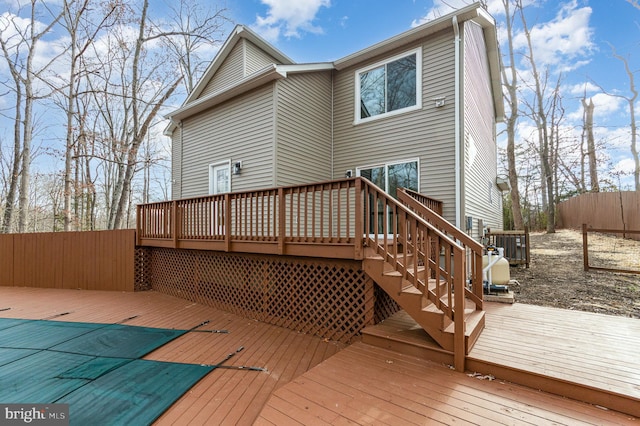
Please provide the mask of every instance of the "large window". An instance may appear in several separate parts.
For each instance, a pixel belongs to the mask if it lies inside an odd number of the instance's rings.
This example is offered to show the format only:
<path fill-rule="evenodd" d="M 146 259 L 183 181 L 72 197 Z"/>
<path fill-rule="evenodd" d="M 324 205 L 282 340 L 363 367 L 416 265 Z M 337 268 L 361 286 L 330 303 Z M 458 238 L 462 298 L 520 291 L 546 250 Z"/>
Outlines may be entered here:
<path fill-rule="evenodd" d="M 358 175 L 366 178 L 371 181 L 393 197 L 397 199 L 397 188 L 406 188 L 419 192 L 418 159 L 404 162 L 389 163 L 371 167 L 357 168 Z"/>
<path fill-rule="evenodd" d="M 411 52 L 394 57 L 385 62 L 375 64 L 369 68 L 358 70 L 356 74 L 356 123 L 421 107 L 421 52 L 419 48 Z"/>

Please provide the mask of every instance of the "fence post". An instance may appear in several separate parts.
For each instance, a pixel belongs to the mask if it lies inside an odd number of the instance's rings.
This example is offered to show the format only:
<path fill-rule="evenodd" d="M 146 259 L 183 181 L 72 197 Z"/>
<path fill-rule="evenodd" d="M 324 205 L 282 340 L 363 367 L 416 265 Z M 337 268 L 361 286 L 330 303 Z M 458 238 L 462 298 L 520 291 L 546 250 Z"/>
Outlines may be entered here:
<path fill-rule="evenodd" d="M 456 370 L 460 372 L 465 372 L 466 349 L 465 334 L 465 298 L 464 287 L 465 257 L 462 252 L 462 250 L 454 249 L 454 301 L 453 305 L 454 313 L 454 365 Z"/>
<path fill-rule="evenodd" d="M 136 225 L 135 240 L 135 244 L 136 246 L 140 246 L 141 236 L 141 205 L 137 204 L 139 205 L 136 205 Z"/>
<path fill-rule="evenodd" d="M 231 215 L 230 194 L 226 193 L 224 197 L 224 203 L 223 228 L 225 232 L 225 251 L 228 252 L 230 251 L 231 231 L 231 223 L 232 225 Z"/>
<path fill-rule="evenodd" d="M 178 218 L 178 214 L 177 201 L 173 199 L 172 204 L 172 212 L 171 216 L 173 220 L 172 228 L 173 238 L 173 248 L 177 248 L 178 242 L 178 235 L 179 223 L 180 219 Z"/>
<path fill-rule="evenodd" d="M 525 246 L 526 264 L 526 268 L 529 268 L 530 264 L 530 242 L 529 227 L 525 225 L 524 229 L 525 233 Z"/>
<path fill-rule="evenodd" d="M 278 219 L 278 254 L 284 254 L 284 240 L 286 228 L 286 204 L 283 186 L 278 189 L 278 212 L 279 210 Z"/>
<path fill-rule="evenodd" d="M 589 271 L 588 249 L 587 225 L 587 224 L 583 223 L 582 225 L 583 243 L 583 257 L 584 271 Z"/>
<path fill-rule="evenodd" d="M 358 177 L 355 182 L 355 217 L 354 226 L 355 240 L 354 255 L 355 259 L 359 260 L 363 259 L 363 238 L 364 232 L 363 219 L 363 209 L 364 197 L 362 191 L 362 180 Z"/>

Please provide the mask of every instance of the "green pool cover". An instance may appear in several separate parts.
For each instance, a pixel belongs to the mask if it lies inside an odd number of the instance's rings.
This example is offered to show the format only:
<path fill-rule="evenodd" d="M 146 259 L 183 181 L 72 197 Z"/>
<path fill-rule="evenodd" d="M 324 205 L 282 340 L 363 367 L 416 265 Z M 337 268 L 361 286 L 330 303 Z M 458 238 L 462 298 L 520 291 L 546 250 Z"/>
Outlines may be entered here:
<path fill-rule="evenodd" d="M 139 425 L 150 424 L 190 388 L 216 367 L 145 360 L 140 358 L 168 342 L 184 334 L 187 330 L 160 329 L 112 324 L 79 323 L 41 320 L 0 319 L 0 403 L 35 404 L 60 403 L 69 404 L 70 423 L 80 425 Z"/>

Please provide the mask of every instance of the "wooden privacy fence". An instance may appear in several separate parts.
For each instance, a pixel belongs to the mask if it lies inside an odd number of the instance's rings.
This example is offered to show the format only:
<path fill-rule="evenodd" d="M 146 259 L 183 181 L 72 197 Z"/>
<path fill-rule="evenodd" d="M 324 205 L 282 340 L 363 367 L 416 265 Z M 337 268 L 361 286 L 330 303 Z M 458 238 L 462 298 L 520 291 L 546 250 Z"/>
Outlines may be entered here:
<path fill-rule="evenodd" d="M 640 229 L 640 191 L 622 191 L 618 192 L 586 193 L 566 200 L 558 205 L 558 226 L 564 228 L 580 229 L 583 223 L 587 223 L 594 228 L 626 230 L 633 229 Z M 640 240 L 640 234 L 631 234 L 629 238 Z"/>
<path fill-rule="evenodd" d="M 135 260 L 136 255 L 135 242 L 135 229 L 122 230 L 78 232 L 12 234 L 0 235 L 0 286 L 11 286 L 71 289 L 133 291 L 136 273 Z"/>

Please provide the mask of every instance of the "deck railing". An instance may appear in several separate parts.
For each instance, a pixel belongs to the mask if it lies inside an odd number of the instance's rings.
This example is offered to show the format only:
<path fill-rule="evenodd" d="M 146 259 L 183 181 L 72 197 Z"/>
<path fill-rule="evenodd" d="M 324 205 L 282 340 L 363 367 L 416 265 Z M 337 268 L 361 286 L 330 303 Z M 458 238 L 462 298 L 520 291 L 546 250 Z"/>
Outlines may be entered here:
<path fill-rule="evenodd" d="M 361 184 L 360 178 L 313 184 L 216 195 L 139 205 L 137 209 L 138 243 L 142 245 L 178 248 L 298 255 L 358 259 L 362 259 L 362 239 L 355 238 L 357 229 L 362 228 L 362 213 L 358 211 L 362 203 L 356 202 L 356 187 Z"/>
<path fill-rule="evenodd" d="M 455 323 L 455 353 L 464 358 L 464 319 L 465 299 L 473 301 L 477 309 L 482 309 L 482 262 L 476 255 L 480 246 L 439 216 L 421 217 L 417 209 L 407 207 L 364 178 L 359 177 L 349 179 L 305 185 L 201 197 L 142 205 L 137 208 L 138 245 L 270 254 L 280 254 L 363 260 L 365 246 L 378 254 L 439 309 Z M 474 278 L 468 279 L 467 259 L 468 250 L 472 250 L 470 274 Z"/>
<path fill-rule="evenodd" d="M 483 305 L 482 271 L 483 267 L 483 249 L 482 245 L 471 237 L 460 230 L 442 217 L 442 205 L 436 201 L 416 192 L 402 188 L 398 190 L 398 200 L 408 208 L 413 211 L 430 224 L 454 241 L 465 250 L 466 267 L 465 272 L 467 284 L 467 295 L 476 305 L 477 309 L 482 309 Z"/>

